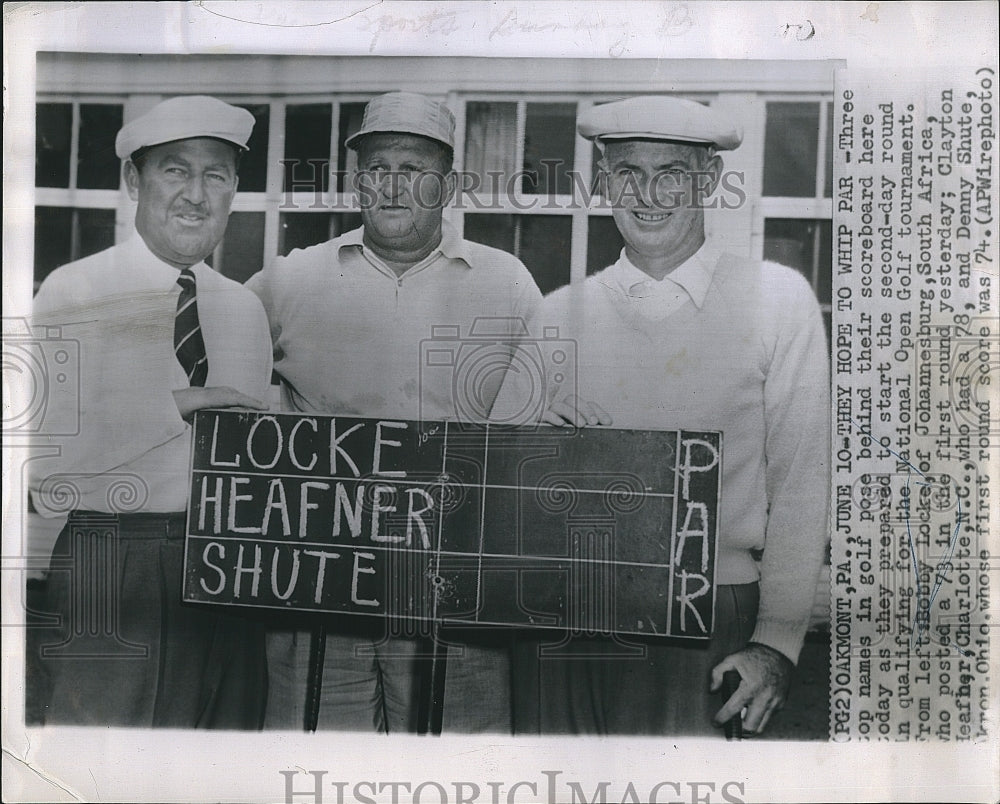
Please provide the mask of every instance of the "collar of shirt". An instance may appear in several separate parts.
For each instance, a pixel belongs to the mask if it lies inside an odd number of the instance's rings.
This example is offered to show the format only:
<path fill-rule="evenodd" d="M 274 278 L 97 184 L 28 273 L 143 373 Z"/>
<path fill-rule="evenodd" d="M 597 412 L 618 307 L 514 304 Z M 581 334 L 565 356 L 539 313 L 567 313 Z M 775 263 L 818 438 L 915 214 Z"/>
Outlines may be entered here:
<path fill-rule="evenodd" d="M 457 232 L 449 222 L 442 221 L 442 239 L 438 246 L 422 260 L 411 267 L 401 276 L 397 276 L 372 249 L 366 247 L 363 240 L 364 226 L 341 235 L 340 249 L 356 247 L 374 267 L 394 280 L 401 280 L 429 266 L 441 256 L 451 260 L 460 260 L 468 269 L 474 266 L 468 251 L 468 243 L 458 236 Z"/>
<path fill-rule="evenodd" d="M 703 306 L 712 278 L 716 261 L 704 246 L 660 281 L 656 280 L 630 262 L 623 248 L 618 261 L 603 272 L 601 282 L 630 299 L 674 300 L 680 295 L 686 294 L 699 309 Z"/>
<path fill-rule="evenodd" d="M 125 291 L 148 290 L 168 291 L 179 288 L 177 280 L 180 273 L 179 269 L 166 263 L 150 251 L 142 237 L 136 232 L 133 236 L 122 244 L 121 258 L 128 268 L 124 275 L 134 283 L 134 287 L 126 288 L 119 287 L 114 290 L 118 293 Z M 198 278 L 207 270 L 213 270 L 202 261 L 192 266 L 191 269 Z"/>

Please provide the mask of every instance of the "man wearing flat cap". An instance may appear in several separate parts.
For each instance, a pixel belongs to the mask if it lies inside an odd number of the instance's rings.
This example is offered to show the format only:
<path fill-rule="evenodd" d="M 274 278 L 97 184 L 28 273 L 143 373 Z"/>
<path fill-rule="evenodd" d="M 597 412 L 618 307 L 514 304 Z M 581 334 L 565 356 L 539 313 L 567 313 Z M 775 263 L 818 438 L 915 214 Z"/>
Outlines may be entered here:
<path fill-rule="evenodd" d="M 79 344 L 78 398 L 54 392 L 48 402 L 52 407 L 78 405 L 79 434 L 44 438 L 30 465 L 32 498 L 43 516 L 69 516 L 55 546 L 47 592 L 48 610 L 59 615 L 64 643 L 44 646 L 43 661 L 52 688 L 45 723 L 104 726 L 260 728 L 266 694 L 266 666 L 262 628 L 248 621 L 210 608 L 180 602 L 190 447 L 190 420 L 195 410 L 210 407 L 261 407 L 270 382 L 271 356 L 267 321 L 259 300 L 242 286 L 220 275 L 203 262 L 223 238 L 237 184 L 238 163 L 253 128 L 252 114 L 213 98 L 189 95 L 166 100 L 124 126 L 115 140 L 126 189 L 136 206 L 134 235 L 112 248 L 57 269 L 42 283 L 33 305 L 36 325 L 58 326 L 62 337 Z M 110 627 L 105 640 L 84 639 L 81 622 L 107 604 Z"/>
<path fill-rule="evenodd" d="M 468 389 L 469 398 L 455 399 L 457 385 L 447 372 L 421 372 L 421 343 L 445 327 L 455 342 L 483 332 L 477 325 L 488 324 L 496 341 L 509 342 L 520 333 L 542 297 L 526 267 L 507 253 L 462 239 L 443 220 L 443 210 L 455 194 L 456 178 L 452 168 L 455 121 L 448 107 L 419 93 L 395 92 L 377 97 L 367 105 L 360 130 L 346 141 L 357 154 L 356 184 L 363 226 L 333 240 L 281 257 L 247 283 L 262 300 L 270 322 L 276 369 L 281 378 L 283 407 L 288 410 L 403 420 L 456 420 L 472 409 L 484 420 L 502 380 L 508 357 L 499 358 L 482 386 Z M 327 638 L 318 728 L 411 733 L 417 726 L 417 655 L 424 643 L 401 635 L 386 635 L 384 623 L 339 622 Z M 509 653 L 505 645 L 478 634 L 451 635 L 458 646 L 449 650 L 443 717 L 443 731 L 510 731 Z M 268 636 L 269 696 L 266 727 L 302 728 L 310 643 L 309 633 L 275 630 Z"/>
<path fill-rule="evenodd" d="M 827 350 L 820 310 L 810 286 L 798 272 L 780 265 L 720 253 L 706 240 L 704 212 L 722 176 L 721 151 L 738 147 L 742 132 L 719 114 L 701 104 L 668 97 L 640 97 L 593 107 L 578 120 L 579 134 L 598 143 L 605 192 L 626 245 L 617 262 L 580 284 L 562 288 L 546 298 L 533 330 L 558 325 L 560 336 L 577 340 L 577 395 L 569 396 L 555 384 L 545 421 L 559 425 L 722 431 L 723 447 L 714 633 L 707 645 L 647 640 L 641 659 L 608 650 L 603 658 L 541 656 L 531 641 L 518 646 L 515 664 L 515 718 L 518 731 L 655 734 L 705 734 L 745 710 L 744 729 L 759 732 L 782 701 L 807 628 L 827 535 L 829 397 Z M 714 695 L 728 670 L 737 670 L 742 682 L 727 702 Z M 601 653 L 595 640 L 577 640 L 570 653 Z M 510 385 L 505 385 L 494 411 L 502 413 Z"/>

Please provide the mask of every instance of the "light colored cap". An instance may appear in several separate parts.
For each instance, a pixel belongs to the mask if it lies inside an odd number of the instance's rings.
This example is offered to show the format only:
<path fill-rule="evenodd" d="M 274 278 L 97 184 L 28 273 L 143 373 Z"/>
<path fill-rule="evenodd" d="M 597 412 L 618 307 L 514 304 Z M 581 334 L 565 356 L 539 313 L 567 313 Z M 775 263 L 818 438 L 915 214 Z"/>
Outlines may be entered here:
<path fill-rule="evenodd" d="M 124 161 L 141 148 L 188 138 L 211 137 L 229 142 L 244 150 L 248 150 L 247 145 L 255 120 L 250 112 L 209 96 L 180 96 L 161 102 L 143 115 L 125 124 L 117 134 L 115 147 L 117 156 Z"/>
<path fill-rule="evenodd" d="M 578 123 L 578 131 L 584 138 L 600 142 L 617 139 L 652 139 L 714 145 L 719 150 L 736 149 L 742 141 L 743 129 L 712 109 L 694 101 L 664 96 L 642 96 L 591 107 L 581 114 Z"/>
<path fill-rule="evenodd" d="M 401 133 L 414 134 L 430 138 L 454 149 L 455 118 L 447 106 L 421 94 L 406 92 L 393 92 L 376 97 L 367 104 L 360 130 L 347 139 L 345 145 L 356 150 L 361 138 L 371 133 Z"/>

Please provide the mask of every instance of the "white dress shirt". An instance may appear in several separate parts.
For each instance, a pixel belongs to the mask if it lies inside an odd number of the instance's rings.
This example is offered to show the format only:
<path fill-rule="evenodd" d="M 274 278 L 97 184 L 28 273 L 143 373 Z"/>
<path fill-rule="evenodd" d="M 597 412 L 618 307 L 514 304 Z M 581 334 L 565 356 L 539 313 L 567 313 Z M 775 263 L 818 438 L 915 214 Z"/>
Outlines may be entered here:
<path fill-rule="evenodd" d="M 675 312 L 689 300 L 700 307 L 710 285 L 713 269 L 720 255 L 704 247 L 660 280 L 656 280 L 631 263 L 623 248 L 618 261 L 600 273 L 603 282 L 616 288 L 636 314 L 650 321 L 661 321 Z"/>
<path fill-rule="evenodd" d="M 50 365 L 46 421 L 79 421 L 76 435 L 47 435 L 43 425 L 28 472 L 35 505 L 43 515 L 53 516 L 75 509 L 109 512 L 184 512 L 189 492 L 190 426 L 181 419 L 172 392 L 189 386 L 173 349 L 174 318 L 179 294 L 178 269 L 159 260 L 136 233 L 129 241 L 55 270 L 43 283 L 34 301 L 33 326 L 58 328 L 45 331 L 47 335 L 78 343 L 79 365 L 65 366 L 66 381 L 54 382 L 56 367 Z M 209 365 L 206 386 L 229 386 L 263 402 L 267 399 L 271 368 L 271 349 L 266 317 L 258 299 L 243 286 L 218 274 L 203 262 L 191 267 L 197 281 L 197 304 Z"/>

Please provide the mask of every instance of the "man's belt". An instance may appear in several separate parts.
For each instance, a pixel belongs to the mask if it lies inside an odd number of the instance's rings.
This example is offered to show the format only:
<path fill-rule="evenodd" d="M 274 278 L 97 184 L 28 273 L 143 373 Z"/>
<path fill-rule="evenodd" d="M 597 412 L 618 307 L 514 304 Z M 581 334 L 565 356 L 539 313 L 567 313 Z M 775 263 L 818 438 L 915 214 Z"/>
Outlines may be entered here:
<path fill-rule="evenodd" d="M 91 526 L 101 528 L 114 527 L 119 538 L 164 538 L 182 540 L 186 534 L 186 514 L 182 512 L 176 513 L 155 513 L 149 512 L 127 513 L 115 513 L 81 510 L 75 510 L 70 513 L 67 523 L 75 528 L 84 528 Z"/>

